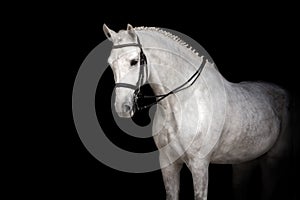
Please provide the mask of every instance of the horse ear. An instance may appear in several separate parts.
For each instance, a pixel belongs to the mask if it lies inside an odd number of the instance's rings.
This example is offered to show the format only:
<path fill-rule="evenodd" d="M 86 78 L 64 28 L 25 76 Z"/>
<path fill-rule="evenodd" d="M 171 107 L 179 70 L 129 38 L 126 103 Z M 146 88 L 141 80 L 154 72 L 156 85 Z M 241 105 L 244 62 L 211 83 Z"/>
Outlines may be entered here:
<path fill-rule="evenodd" d="M 135 37 L 135 33 L 134 29 L 132 25 L 128 24 L 127 26 L 127 30 L 129 34 L 133 37 Z"/>
<path fill-rule="evenodd" d="M 134 29 L 132 25 L 128 24 L 127 25 L 127 31 L 133 31 L 133 29 Z"/>
<path fill-rule="evenodd" d="M 107 24 L 103 24 L 103 29 L 104 33 L 109 40 L 112 41 L 113 41 L 114 37 L 116 34 L 114 31 L 109 29 L 106 25 Z"/>

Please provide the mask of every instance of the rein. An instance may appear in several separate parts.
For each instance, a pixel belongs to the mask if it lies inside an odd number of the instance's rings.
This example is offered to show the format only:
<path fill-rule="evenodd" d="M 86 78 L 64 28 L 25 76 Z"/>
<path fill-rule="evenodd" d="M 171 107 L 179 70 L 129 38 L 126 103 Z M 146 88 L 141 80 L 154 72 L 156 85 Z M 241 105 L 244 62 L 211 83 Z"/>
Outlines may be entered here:
<path fill-rule="evenodd" d="M 194 84 L 197 79 L 200 75 L 204 67 L 204 59 L 201 64 L 194 74 L 185 82 L 179 86 L 169 92 L 165 94 L 157 95 L 146 96 L 141 93 L 140 91 L 144 81 L 145 77 L 145 71 L 148 78 L 148 74 L 147 59 L 144 53 L 143 54 L 142 46 L 140 42 L 138 35 L 137 38 L 137 43 L 131 43 L 118 45 L 114 45 L 112 48 L 114 49 L 132 46 L 135 46 L 140 48 L 140 66 L 139 77 L 137 82 L 136 85 L 134 85 L 126 83 L 116 83 L 116 87 L 120 87 L 129 88 L 133 90 L 134 90 L 134 94 L 133 98 L 134 102 L 134 108 L 137 110 L 142 110 L 146 108 L 148 108 L 156 104 L 168 96 L 171 95 L 188 88 Z M 140 105 L 141 100 L 145 99 L 146 98 L 156 98 L 155 102 L 151 103 L 147 105 Z"/>

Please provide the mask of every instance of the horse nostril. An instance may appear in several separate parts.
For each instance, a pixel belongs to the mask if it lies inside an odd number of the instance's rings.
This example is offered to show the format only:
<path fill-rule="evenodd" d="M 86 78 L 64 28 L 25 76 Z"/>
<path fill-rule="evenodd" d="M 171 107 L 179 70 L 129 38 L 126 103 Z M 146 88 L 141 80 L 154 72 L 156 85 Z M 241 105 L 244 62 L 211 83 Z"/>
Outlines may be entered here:
<path fill-rule="evenodd" d="M 123 108 L 124 112 L 128 112 L 131 111 L 132 108 L 130 104 L 128 103 L 124 103 Z"/>

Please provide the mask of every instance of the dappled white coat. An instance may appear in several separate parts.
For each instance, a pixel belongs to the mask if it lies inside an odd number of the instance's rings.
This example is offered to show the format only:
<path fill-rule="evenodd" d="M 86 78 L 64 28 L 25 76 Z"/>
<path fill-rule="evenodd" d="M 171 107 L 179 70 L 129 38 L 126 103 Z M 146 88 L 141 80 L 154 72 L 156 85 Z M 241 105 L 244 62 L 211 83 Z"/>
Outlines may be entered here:
<path fill-rule="evenodd" d="M 129 24 L 127 30 L 116 33 L 104 25 L 104 31 L 107 37 L 116 45 L 120 44 L 135 43 L 137 35 L 141 42 L 143 50 L 147 58 L 149 74 L 147 79 L 155 94 L 164 94 L 175 88 L 186 81 L 197 70 L 201 63 L 206 62 L 203 71 L 193 86 L 168 97 L 159 103 L 153 123 L 153 136 L 160 153 L 160 162 L 168 199 L 178 199 L 179 183 L 179 172 L 183 163 L 187 165 L 192 173 L 194 183 L 195 199 L 202 200 L 207 199 L 208 171 L 209 163 L 237 164 L 254 159 L 269 151 L 277 139 L 280 132 L 284 127 L 284 122 L 287 104 L 287 96 L 284 90 L 274 85 L 261 82 L 253 82 L 231 83 L 223 78 L 213 63 L 208 62 L 206 58 L 196 52 L 174 35 L 156 28 L 133 28 Z M 134 59 L 139 60 L 139 47 L 127 47 L 118 49 L 113 49 L 108 61 L 112 68 L 116 82 L 136 84 L 139 74 L 138 66 L 130 66 L 130 61 Z M 116 88 L 116 97 L 115 108 L 120 117 L 130 117 L 134 114 L 132 109 L 124 109 L 124 102 L 132 108 L 133 89 L 125 88 Z"/>

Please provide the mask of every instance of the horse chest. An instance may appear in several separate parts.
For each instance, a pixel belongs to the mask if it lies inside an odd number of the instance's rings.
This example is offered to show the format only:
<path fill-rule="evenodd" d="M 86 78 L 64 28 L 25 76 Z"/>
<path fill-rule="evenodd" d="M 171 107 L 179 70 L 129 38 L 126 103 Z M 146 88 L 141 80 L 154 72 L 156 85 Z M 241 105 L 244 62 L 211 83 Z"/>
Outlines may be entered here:
<path fill-rule="evenodd" d="M 167 145 L 169 144 L 176 139 L 177 131 L 178 131 L 176 123 L 171 123 L 168 119 L 168 121 L 164 123 L 158 133 L 155 135 L 154 136 L 155 141 L 158 148 L 162 148 Z"/>
<path fill-rule="evenodd" d="M 170 149 L 172 149 L 176 151 L 180 149 L 182 145 L 179 137 L 180 135 L 180 131 L 178 125 L 178 119 L 174 113 L 170 113 L 168 114 L 164 113 L 160 113 L 158 112 L 155 117 L 154 121 L 153 130 L 153 134 L 154 140 L 159 150 L 160 149 L 161 149 L 167 145 L 169 145 Z"/>

